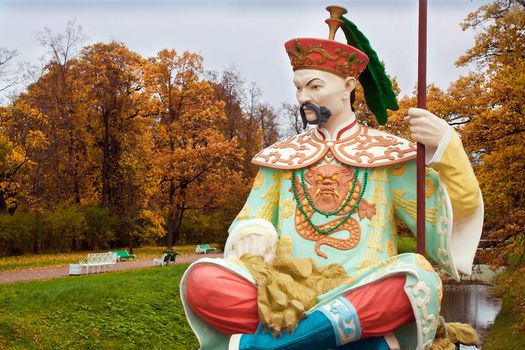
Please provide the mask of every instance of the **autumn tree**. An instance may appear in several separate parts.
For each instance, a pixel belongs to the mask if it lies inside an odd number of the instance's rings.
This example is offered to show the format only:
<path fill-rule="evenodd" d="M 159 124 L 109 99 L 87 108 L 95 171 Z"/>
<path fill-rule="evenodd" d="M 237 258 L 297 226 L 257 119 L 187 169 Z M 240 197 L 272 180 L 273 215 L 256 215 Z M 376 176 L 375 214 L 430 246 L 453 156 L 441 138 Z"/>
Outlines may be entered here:
<path fill-rule="evenodd" d="M 16 138 L 10 139 L 11 134 L 6 131 L 10 126 L 11 119 L 10 116 L 12 109 L 8 107 L 0 107 L 0 214 L 10 213 L 14 213 L 18 207 L 17 195 L 21 185 L 19 173 L 23 167 L 32 164 L 31 160 L 26 149 L 34 146 L 36 136 L 40 135 L 33 132 L 28 133 L 25 139 Z"/>
<path fill-rule="evenodd" d="M 87 156 L 93 166 L 91 171 L 100 174 L 93 179 L 99 187 L 97 192 L 102 207 L 108 208 L 120 218 L 122 239 L 126 239 L 131 246 L 131 239 L 137 230 L 136 224 L 146 223 L 140 219 L 149 204 L 148 197 L 154 184 L 152 177 L 153 165 L 152 121 L 151 98 L 144 90 L 144 72 L 147 62 L 139 55 L 131 51 L 121 43 L 112 42 L 108 44 L 98 43 L 84 48 L 79 58 L 78 67 L 83 88 L 80 94 L 86 108 L 82 112 L 92 143 L 88 150 Z"/>
<path fill-rule="evenodd" d="M 50 57 L 41 74 L 35 82 L 29 85 L 26 92 L 22 94 L 16 99 L 13 120 L 23 133 L 24 127 L 29 126 L 34 130 L 39 130 L 49 143 L 36 155 L 34 160 L 40 165 L 33 175 L 33 179 L 35 183 L 34 196 L 41 199 L 40 204 L 34 203 L 41 207 L 53 206 L 70 200 L 75 204 L 80 204 L 80 186 L 81 172 L 79 168 L 81 159 L 78 155 L 78 150 L 81 146 L 78 136 L 78 125 L 76 112 L 79 104 L 78 96 L 75 89 L 75 82 L 78 78 L 74 73 L 75 62 L 74 57 L 78 52 L 82 36 L 80 28 L 75 27 L 73 23 L 69 23 L 64 34 L 55 35 L 48 29 L 43 33 L 38 34 L 38 41 L 50 51 Z M 34 109 L 42 116 L 37 122 L 34 118 L 35 113 L 31 112 L 30 108 Z M 42 176 L 43 172 L 48 176 Z"/>
<path fill-rule="evenodd" d="M 239 132 L 244 116 L 243 105 L 246 98 L 245 83 L 239 72 L 233 67 L 229 67 L 220 73 L 214 72 L 208 72 L 208 80 L 214 89 L 215 99 L 223 101 L 225 105 L 224 106 L 225 120 L 222 128 L 225 136 L 229 139 L 239 138 Z"/>
<path fill-rule="evenodd" d="M 154 104 L 156 126 L 154 133 L 156 168 L 160 171 L 159 186 L 160 208 L 165 212 L 166 218 L 167 242 L 169 248 L 179 241 L 184 216 L 188 210 L 199 210 L 212 209 L 221 196 L 227 195 L 226 186 L 236 174 L 229 166 L 233 161 L 238 162 L 242 159 L 235 136 L 230 139 L 224 135 L 221 129 L 226 119 L 224 112 L 224 102 L 216 99 L 213 87 L 203 79 L 202 57 L 188 52 L 178 55 L 175 50 L 163 50 L 150 60 L 146 76 L 147 91 L 155 97 Z"/>
<path fill-rule="evenodd" d="M 251 160 L 256 153 L 277 141 L 280 137 L 279 111 L 267 103 L 262 100 L 263 92 L 254 82 L 246 86 L 244 80 L 234 68 L 230 67 L 220 74 L 212 72 L 209 76 L 217 98 L 225 102 L 225 108 L 226 122 L 223 129 L 227 138 L 236 138 L 238 141 L 244 156 L 244 161 L 241 169 L 246 179 L 253 179 L 257 171 L 257 167 L 251 164 Z"/>
<path fill-rule="evenodd" d="M 479 72 L 460 79 L 454 86 L 464 95 L 464 106 L 457 113 L 469 122 L 464 126 L 463 139 L 468 149 L 479 157 L 479 166 L 476 170 L 485 201 L 485 228 L 491 232 L 490 237 L 499 241 L 498 248 L 485 252 L 485 259 L 494 264 L 501 265 L 509 255 L 523 256 L 525 252 L 525 242 L 522 236 L 525 225 L 525 164 L 522 159 L 525 145 L 525 5 L 522 1 L 500 0 L 484 6 L 469 15 L 463 23 L 463 29 L 478 30 L 474 46 L 458 59 L 457 64 L 463 66 L 472 63 L 477 65 Z"/>

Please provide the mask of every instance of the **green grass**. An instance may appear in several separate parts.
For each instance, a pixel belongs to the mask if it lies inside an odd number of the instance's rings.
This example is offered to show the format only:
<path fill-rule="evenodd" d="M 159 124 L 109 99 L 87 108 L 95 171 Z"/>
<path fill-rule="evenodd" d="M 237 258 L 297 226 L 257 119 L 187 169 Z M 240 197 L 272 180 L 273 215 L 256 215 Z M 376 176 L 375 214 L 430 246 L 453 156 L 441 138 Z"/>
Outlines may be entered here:
<path fill-rule="evenodd" d="M 503 298 L 503 304 L 501 310 L 496 318 L 495 322 L 489 330 L 485 338 L 483 346 L 483 350 L 498 350 L 521 349 L 525 349 L 525 339 L 522 333 L 517 331 L 513 331 L 517 322 L 515 315 L 513 315 L 512 299 L 508 298 Z"/>
<path fill-rule="evenodd" d="M 416 240 L 413 236 L 399 236 L 397 241 L 398 253 L 398 254 L 407 253 L 415 253 L 417 249 L 416 250 L 417 245 Z"/>
<path fill-rule="evenodd" d="M 0 272 L 4 271 L 48 267 L 52 267 L 65 266 L 72 263 L 76 263 L 80 260 L 87 258 L 87 254 L 94 252 L 92 251 L 86 251 L 84 252 L 76 252 L 56 254 L 31 254 L 16 256 L 4 257 L 0 257 Z M 134 248 L 133 253 L 139 258 L 147 258 L 160 257 L 165 251 L 167 247 L 159 247 L 147 246 L 149 247 Z M 182 255 L 188 255 L 194 253 L 196 245 L 184 245 L 180 246 L 174 246 L 172 250 L 178 252 Z M 221 250 L 220 245 L 214 244 L 209 245 Z"/>
<path fill-rule="evenodd" d="M 152 268 L 128 272 L 94 275 L 44 281 L 27 282 L 0 286 L 0 349 L 197 349 L 198 343 L 187 324 L 179 296 L 179 284 L 181 276 L 188 265 L 176 265 L 157 269 Z"/>
<path fill-rule="evenodd" d="M 483 350 L 497 350 L 520 349 L 525 349 L 525 337 L 523 336 L 525 328 L 525 268 L 514 270 L 509 270 L 503 273 L 497 280 L 495 286 L 496 296 L 502 297 L 502 308 L 497 317 L 494 324 L 490 328 L 486 337 L 483 346 Z"/>

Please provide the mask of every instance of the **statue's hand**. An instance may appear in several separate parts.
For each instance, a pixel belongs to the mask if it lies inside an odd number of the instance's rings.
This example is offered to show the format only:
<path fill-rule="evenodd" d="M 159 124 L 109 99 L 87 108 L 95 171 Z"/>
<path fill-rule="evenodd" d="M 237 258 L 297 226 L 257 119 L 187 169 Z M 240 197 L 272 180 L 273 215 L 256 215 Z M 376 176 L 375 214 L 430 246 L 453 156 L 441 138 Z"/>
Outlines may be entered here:
<path fill-rule="evenodd" d="M 416 108 L 410 108 L 408 111 L 408 115 L 404 118 L 410 125 L 410 130 L 412 138 L 416 141 L 432 148 L 437 148 L 440 142 L 447 132 L 451 128 L 446 121 L 438 117 L 432 113 L 424 109 Z"/>
<path fill-rule="evenodd" d="M 229 236 L 226 242 L 224 250 L 224 258 L 240 259 L 244 254 L 249 254 L 263 257 L 265 263 L 269 264 L 273 259 L 278 236 L 274 226 L 271 222 L 261 219 L 247 219 L 241 221 L 229 229 Z"/>
<path fill-rule="evenodd" d="M 243 255 L 248 254 L 258 256 L 262 256 L 266 264 L 270 264 L 274 258 L 275 254 L 273 248 L 271 244 L 266 237 L 255 233 L 253 234 L 249 234 L 238 240 L 234 245 L 232 253 L 236 254 L 236 258 L 241 258 Z"/>

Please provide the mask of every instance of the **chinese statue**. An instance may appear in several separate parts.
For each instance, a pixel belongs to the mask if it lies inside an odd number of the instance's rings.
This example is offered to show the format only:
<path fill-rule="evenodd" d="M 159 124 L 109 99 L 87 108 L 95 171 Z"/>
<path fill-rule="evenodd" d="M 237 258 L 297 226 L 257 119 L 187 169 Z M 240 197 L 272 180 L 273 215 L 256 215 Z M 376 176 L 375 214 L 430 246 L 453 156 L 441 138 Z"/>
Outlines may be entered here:
<path fill-rule="evenodd" d="M 397 100 L 383 66 L 365 36 L 343 15 L 346 10 L 329 6 L 332 16 L 327 22 L 331 29 L 330 39 L 298 38 L 284 43 L 294 72 L 293 80 L 303 122 L 314 126 L 303 133 L 279 142 L 259 152 L 251 161 L 260 167 L 245 205 L 230 227 L 223 259 L 200 259 L 188 268 L 181 282 L 181 295 L 187 318 L 203 349 L 428 349 L 432 345 L 438 326 L 442 286 L 440 278 L 426 258 L 418 254 L 398 254 L 396 218 L 401 219 L 414 233 L 416 225 L 416 147 L 411 141 L 358 124 L 352 106 L 352 93 L 358 79 L 363 87 L 367 104 L 381 125 L 386 122 L 387 109 L 397 110 Z M 423 109 L 411 108 L 406 119 L 413 139 L 425 145 L 426 180 L 425 197 L 426 254 L 444 271 L 459 280 L 459 272 L 470 274 L 483 223 L 483 203 L 479 186 L 458 135 L 445 121 Z M 339 24 L 345 33 L 348 44 L 333 40 Z"/>

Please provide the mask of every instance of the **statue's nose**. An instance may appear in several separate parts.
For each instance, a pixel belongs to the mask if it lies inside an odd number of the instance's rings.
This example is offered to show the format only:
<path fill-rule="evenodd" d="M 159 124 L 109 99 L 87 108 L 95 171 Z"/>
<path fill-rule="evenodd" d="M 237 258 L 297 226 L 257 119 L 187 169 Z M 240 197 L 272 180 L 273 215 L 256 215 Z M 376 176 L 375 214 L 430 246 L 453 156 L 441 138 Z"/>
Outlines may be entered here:
<path fill-rule="evenodd" d="M 312 102 L 310 94 L 303 89 L 302 90 L 297 92 L 297 99 L 300 105 L 301 105 L 308 102 Z"/>
<path fill-rule="evenodd" d="M 322 182 L 323 185 L 327 185 L 328 186 L 333 184 L 335 182 L 329 178 L 325 178 Z"/>

